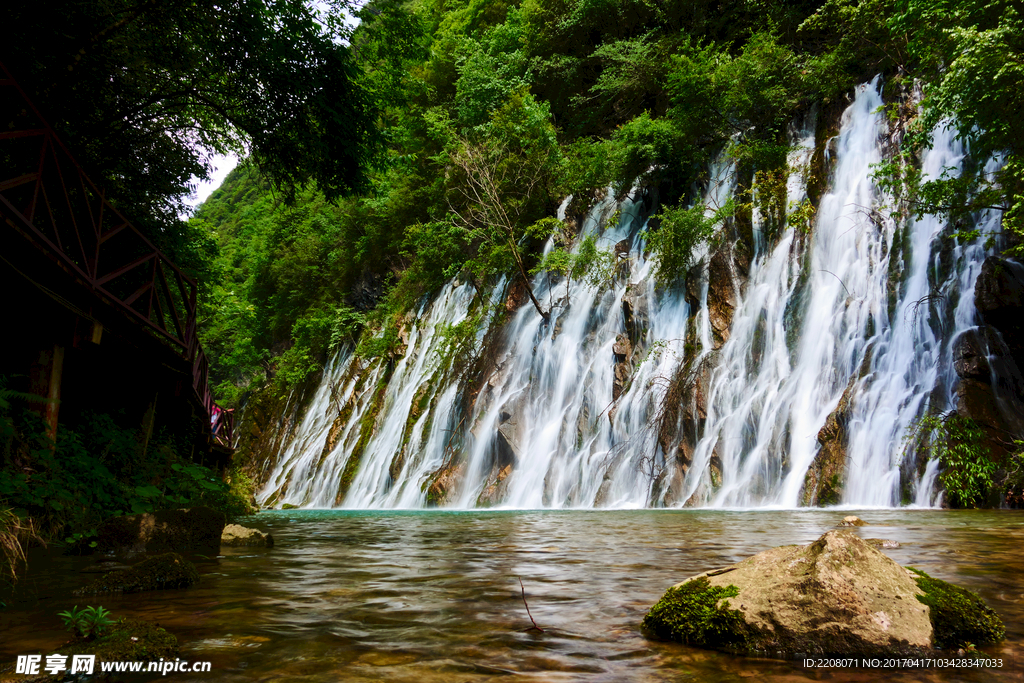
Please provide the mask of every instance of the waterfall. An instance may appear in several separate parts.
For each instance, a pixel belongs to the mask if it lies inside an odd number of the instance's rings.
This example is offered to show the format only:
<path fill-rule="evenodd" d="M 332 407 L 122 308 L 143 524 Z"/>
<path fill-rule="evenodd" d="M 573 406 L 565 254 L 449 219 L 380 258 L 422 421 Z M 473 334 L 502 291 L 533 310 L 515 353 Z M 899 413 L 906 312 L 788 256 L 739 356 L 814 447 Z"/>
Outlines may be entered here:
<path fill-rule="evenodd" d="M 313 507 L 420 507 L 426 499 L 418 487 L 425 475 L 441 464 L 450 429 L 447 419 L 453 415 L 459 387 L 431 381 L 442 365 L 438 350 L 442 340 L 442 324 L 454 325 L 466 318 L 475 295 L 472 285 L 453 281 L 447 284 L 432 302 L 424 302 L 406 328 L 405 354 L 395 363 L 383 389 L 379 386 L 390 362 L 381 358 L 373 362 L 361 361 L 348 349 L 341 352 L 327 370 L 304 419 L 268 481 L 256 498 L 262 504 L 272 502 Z M 370 420 L 374 428 L 368 439 L 362 434 L 367 414 L 377 403 L 380 412 Z M 429 407 L 411 420 L 415 403 Z M 358 463 L 351 462 L 357 446 L 360 450 Z M 481 342 L 484 330 L 480 331 L 476 344 Z"/>
<path fill-rule="evenodd" d="M 834 503 L 862 506 L 935 505 L 938 464 L 917 458 L 910 435 L 926 409 L 948 410 L 955 386 L 951 341 L 975 324 L 973 284 L 985 256 L 984 235 L 999 227 L 996 211 L 978 218 L 982 237 L 968 245 L 941 237 L 945 224 L 933 215 L 903 221 L 890 214 L 892 201 L 871 181 L 889 143 L 879 79 L 858 87 L 840 122 L 838 135 L 825 146 L 830 174 L 811 226 L 790 226 L 770 240 L 755 210 L 749 267 L 731 265 L 738 238 L 700 254 L 685 287 L 658 288 L 643 244 L 649 201 L 637 189 L 621 203 L 610 193 L 589 212 L 580 231 L 616 254 L 615 275 L 604 283 L 572 282 L 541 273 L 530 284 L 551 317 L 545 321 L 532 306 L 521 306 L 490 336 L 491 315 L 481 316 L 472 351 L 489 353 L 479 378 L 453 372 L 442 359 L 446 331 L 482 306 L 490 312 L 504 305 L 505 281 L 483 293 L 455 280 L 417 308 L 403 329 L 404 352 L 391 359 L 362 359 L 346 348 L 326 367 L 322 382 L 260 493 L 260 503 L 316 507 L 417 508 L 434 502 L 453 507 L 638 507 L 642 506 L 793 507 L 813 502 L 809 480 L 829 476 L 842 483 Z M 816 145 L 813 116 L 793 133 L 787 196 L 791 209 L 805 199 L 806 170 Z M 965 153 L 949 128 L 940 128 L 921 163 L 926 179 L 959 165 Z M 711 210 L 736 193 L 736 171 L 726 153 L 713 162 L 702 200 Z M 724 323 L 709 293 L 712 286 L 729 294 L 733 315 Z M 731 283 L 712 279 L 712 256 L 725 254 Z M 700 409 L 692 391 L 679 406 L 681 385 L 700 387 Z M 427 492 L 443 473 L 444 492 L 430 499 Z M 677 428 L 673 441 L 661 427 L 670 416 Z M 842 434 L 827 451 L 821 434 Z"/>

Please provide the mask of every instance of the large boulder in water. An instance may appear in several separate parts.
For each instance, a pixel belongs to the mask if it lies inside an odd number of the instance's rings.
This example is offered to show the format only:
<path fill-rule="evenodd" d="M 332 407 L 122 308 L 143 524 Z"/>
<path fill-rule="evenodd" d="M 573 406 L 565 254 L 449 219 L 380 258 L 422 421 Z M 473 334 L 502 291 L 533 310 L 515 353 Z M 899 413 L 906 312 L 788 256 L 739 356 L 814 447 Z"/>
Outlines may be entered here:
<path fill-rule="evenodd" d="M 644 630 L 654 636 L 695 646 L 741 653 L 787 657 L 804 654 L 868 656 L 913 655 L 934 647 L 955 647 L 969 642 L 978 645 L 1000 641 L 1005 633 L 1001 621 L 977 596 L 963 589 L 912 570 L 905 569 L 848 530 L 831 530 L 809 546 L 784 546 L 765 551 L 732 566 L 695 576 L 669 589 L 643 620 Z"/>
<path fill-rule="evenodd" d="M 224 513 L 202 506 L 185 509 L 173 509 L 135 515 L 109 518 L 98 530 L 97 547 L 98 551 L 131 552 L 177 552 L 206 551 L 216 553 L 219 549 L 226 520 Z"/>

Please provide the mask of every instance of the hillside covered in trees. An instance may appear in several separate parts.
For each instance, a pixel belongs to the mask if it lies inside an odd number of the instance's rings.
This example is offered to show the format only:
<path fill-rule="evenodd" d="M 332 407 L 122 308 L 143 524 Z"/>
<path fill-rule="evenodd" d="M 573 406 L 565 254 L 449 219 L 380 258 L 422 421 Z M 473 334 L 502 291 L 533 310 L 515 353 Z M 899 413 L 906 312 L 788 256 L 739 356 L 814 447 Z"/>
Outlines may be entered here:
<path fill-rule="evenodd" d="M 681 277 L 697 244 L 714 236 L 715 224 L 687 210 L 714 154 L 724 148 L 737 162 L 745 194 L 727 210 L 742 219 L 756 204 L 775 232 L 791 220 L 809 220 L 823 178 L 815 178 L 807 206 L 794 210 L 778 199 L 787 171 L 787 125 L 812 106 L 835 107 L 854 86 L 882 72 L 888 93 L 903 93 L 885 111 L 894 120 L 908 121 L 902 156 L 877 169 L 911 211 L 940 211 L 955 221 L 984 205 L 1002 208 L 1006 233 L 1020 230 L 1019 101 L 1024 70 L 1020 65 L 1021 20 L 1011 2 L 924 2 L 891 0 L 808 2 L 527 2 L 371 3 L 359 12 L 361 23 L 351 39 L 351 51 L 361 70 L 360 84 L 382 107 L 378 123 L 387 140 L 387 154 L 372 173 L 372 190 L 331 203 L 315 184 L 307 184 L 293 197 L 267 184 L 251 165 L 242 164 L 191 221 L 217 241 L 216 274 L 207 284 L 205 332 L 223 396 L 232 402 L 272 377 L 290 387 L 322 367 L 329 352 L 367 327 L 390 329 L 381 343 L 394 344 L 396 322 L 422 297 L 459 273 L 482 285 L 505 273 L 524 279 L 537 264 L 541 244 L 556 231 L 562 245 L 572 245 L 581 217 L 608 185 L 623 197 L 633 186 L 658 187 L 662 228 L 650 233 L 662 280 L 668 286 Z M 914 160 L 938 121 L 954 119 L 975 160 L 962 176 L 921 184 Z M 998 174 L 986 174 L 981 163 L 993 153 L 1006 155 Z M 571 195 L 563 224 L 552 221 L 560 201 Z M 910 96 L 917 87 L 925 93 L 920 103 Z"/>

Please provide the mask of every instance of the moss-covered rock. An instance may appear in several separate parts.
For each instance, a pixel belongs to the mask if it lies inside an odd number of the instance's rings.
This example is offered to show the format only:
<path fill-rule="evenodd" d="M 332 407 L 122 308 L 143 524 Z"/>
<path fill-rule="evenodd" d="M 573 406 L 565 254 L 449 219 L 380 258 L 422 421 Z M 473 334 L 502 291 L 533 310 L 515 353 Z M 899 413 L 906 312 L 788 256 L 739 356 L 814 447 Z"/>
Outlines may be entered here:
<path fill-rule="evenodd" d="M 917 576 L 915 581 L 922 592 L 916 599 L 929 607 L 935 647 L 953 648 L 969 645 L 987 645 L 1002 641 L 1005 636 L 1005 628 L 999 616 L 975 594 L 968 590 L 930 576 L 922 571 L 910 568 Z"/>
<path fill-rule="evenodd" d="M 801 504 L 807 506 L 812 505 L 823 506 L 836 505 L 841 501 L 845 475 L 848 433 L 851 400 L 857 377 L 853 376 L 848 384 L 837 405 L 817 434 L 817 438 L 820 448 L 805 475 L 804 487 L 801 492 Z"/>
<path fill-rule="evenodd" d="M 84 683 L 88 681 L 120 681 L 125 679 L 101 672 L 100 662 L 172 660 L 179 655 L 177 637 L 157 625 L 138 620 L 124 619 L 113 624 L 107 634 L 95 639 L 76 639 L 59 648 L 56 653 L 68 656 L 66 666 L 70 667 L 71 657 L 75 655 L 96 655 L 92 676 L 82 673 L 71 674 L 66 670 L 55 675 L 45 673 L 41 665 L 39 675 L 16 674 L 14 663 L 0 663 L 0 683 Z"/>
<path fill-rule="evenodd" d="M 167 552 L 202 551 L 215 552 L 219 549 L 221 535 L 226 522 L 224 513 L 205 506 L 197 506 L 192 508 L 163 510 L 150 514 L 142 514 L 109 518 L 98 530 L 97 547 L 98 551 L 129 552 Z"/>
<path fill-rule="evenodd" d="M 133 593 L 154 590 L 189 587 L 198 582 L 199 576 L 195 566 L 174 552 L 147 559 L 126 570 L 111 572 L 75 592 L 76 596 L 108 593 Z"/>
<path fill-rule="evenodd" d="M 798 654 L 876 656 L 918 653 L 930 648 L 932 629 L 927 610 L 916 599 L 918 588 L 910 573 L 849 530 L 831 530 L 809 546 L 786 546 L 768 550 L 729 567 L 695 577 L 672 588 L 644 620 L 650 633 L 704 647 L 744 653 L 790 657 Z M 698 626 L 693 632 L 675 625 L 689 620 Z"/>
<path fill-rule="evenodd" d="M 95 654 L 98 661 L 155 661 L 161 659 L 172 659 L 178 655 L 178 644 L 175 636 L 157 625 L 138 620 L 124 619 L 112 626 L 110 633 L 94 640 L 77 640 L 58 650 L 62 654 L 70 655 L 79 654 Z M 96 671 L 100 670 L 97 664 Z"/>
<path fill-rule="evenodd" d="M 1003 639 L 1005 631 L 1000 618 L 973 593 L 915 570 L 904 569 L 850 530 L 832 530 L 808 546 L 785 546 L 768 550 L 729 567 L 699 575 L 670 588 L 644 619 L 643 626 L 648 635 L 696 646 L 734 652 L 785 657 L 801 655 L 894 656 L 925 654 L 934 647 L 948 648 L 992 644 Z"/>

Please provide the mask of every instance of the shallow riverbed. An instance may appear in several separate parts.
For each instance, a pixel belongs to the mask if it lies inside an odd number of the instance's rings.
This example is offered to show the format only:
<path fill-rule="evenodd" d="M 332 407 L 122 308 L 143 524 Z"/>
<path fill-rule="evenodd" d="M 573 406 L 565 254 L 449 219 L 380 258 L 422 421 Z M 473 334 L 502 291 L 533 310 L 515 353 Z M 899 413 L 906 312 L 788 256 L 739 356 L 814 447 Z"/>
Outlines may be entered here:
<path fill-rule="evenodd" d="M 1004 619 L 1008 641 L 985 654 L 1003 659 L 1003 669 L 901 671 L 899 680 L 1022 680 L 1024 621 L 1024 515 L 1010 511 L 901 510 L 705 511 L 700 510 L 391 512 L 323 511 L 266 512 L 242 522 L 272 531 L 278 544 L 274 549 L 227 549 L 216 559 L 195 558 L 203 579 L 194 589 L 86 599 L 70 597 L 71 591 L 97 576 L 80 572 L 96 560 L 36 551 L 20 597 L 0 612 L 0 662 L 12 662 L 17 654 L 49 654 L 66 640 L 56 613 L 76 604 L 104 605 L 116 616 L 134 616 L 157 622 L 178 636 L 184 659 L 212 661 L 212 673 L 156 677 L 168 681 L 303 681 L 476 682 L 509 675 L 520 681 L 719 681 L 748 679 L 861 681 L 878 680 L 880 672 L 867 669 L 813 670 L 799 662 L 744 658 L 649 641 L 638 632 L 642 616 L 670 585 L 699 572 L 732 563 L 772 546 L 813 541 L 847 514 L 857 514 L 872 525 L 857 530 L 864 538 L 896 539 L 902 547 L 884 552 L 895 560 L 978 591 Z M 531 631 L 517 576 L 522 578 L 532 616 L 544 632 Z"/>

